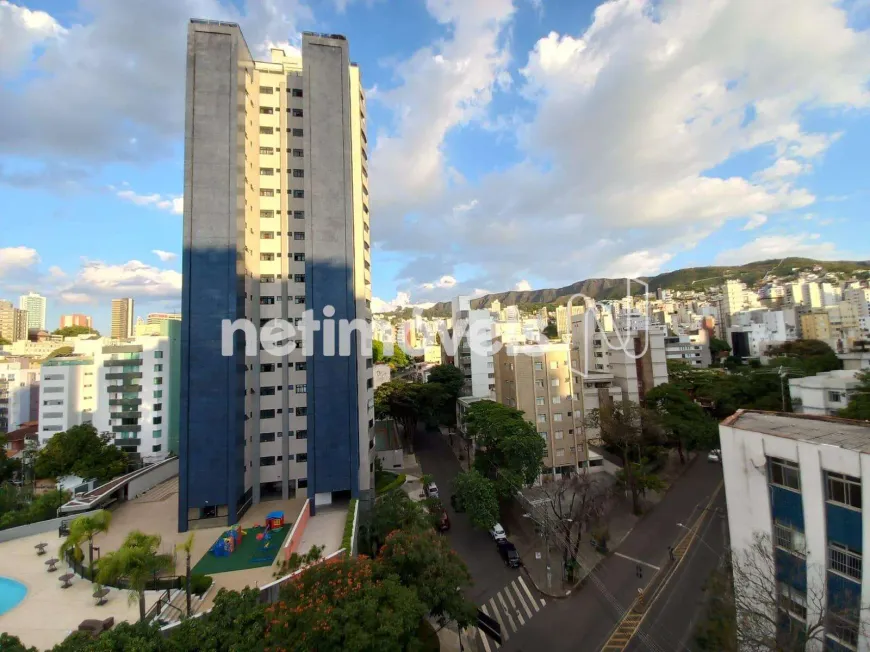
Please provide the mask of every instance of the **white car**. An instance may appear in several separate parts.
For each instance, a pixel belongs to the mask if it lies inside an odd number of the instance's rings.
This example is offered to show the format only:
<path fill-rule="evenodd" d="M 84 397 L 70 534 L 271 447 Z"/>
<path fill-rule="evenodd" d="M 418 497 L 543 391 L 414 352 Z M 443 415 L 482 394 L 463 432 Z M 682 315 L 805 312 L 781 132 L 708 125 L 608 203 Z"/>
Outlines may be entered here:
<path fill-rule="evenodd" d="M 425 492 L 428 498 L 433 498 L 437 499 L 440 498 L 438 489 L 437 485 L 433 482 L 432 482 L 425 488 Z"/>
<path fill-rule="evenodd" d="M 709 452 L 707 458 L 709 462 L 713 462 L 717 463 L 721 462 L 721 449 L 714 449 Z"/>
<path fill-rule="evenodd" d="M 497 522 L 490 531 L 490 535 L 495 541 L 506 540 L 506 534 L 502 526 Z"/>

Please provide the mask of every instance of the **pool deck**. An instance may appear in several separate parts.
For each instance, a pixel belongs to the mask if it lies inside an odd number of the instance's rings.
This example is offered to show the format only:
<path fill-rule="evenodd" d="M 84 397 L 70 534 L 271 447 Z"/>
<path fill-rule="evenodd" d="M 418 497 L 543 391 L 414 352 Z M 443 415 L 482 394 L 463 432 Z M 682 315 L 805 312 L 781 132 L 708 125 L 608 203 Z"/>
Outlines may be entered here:
<path fill-rule="evenodd" d="M 40 651 L 49 649 L 61 641 L 85 619 L 114 617 L 116 623 L 123 621 L 135 622 L 139 618 L 138 603 L 128 604 L 128 592 L 112 588 L 107 598 L 107 604 L 97 607 L 92 583 L 76 576 L 70 588 L 62 589 L 58 577 L 71 571 L 64 563 L 58 563 L 56 572 L 48 573 L 44 561 L 57 556 L 61 540 L 54 531 L 11 541 L 0 543 L 0 575 L 23 583 L 29 591 L 22 602 L 0 617 L 0 630 L 19 637 L 25 645 L 37 647 Z M 149 534 L 161 534 L 160 552 L 176 555 L 176 574 L 183 575 L 185 571 L 185 555 L 175 552 L 176 545 L 184 541 L 189 533 L 177 533 L 178 482 L 176 477 L 158 485 L 145 494 L 112 510 L 112 520 L 109 532 L 95 536 L 94 544 L 101 556 L 117 549 L 130 531 L 137 529 Z M 283 550 L 272 566 L 213 575 L 214 585 L 201 609 L 208 608 L 219 588 L 240 589 L 246 586 L 261 586 L 274 580 L 273 574 L 283 558 Z M 296 522 L 305 499 L 293 499 L 285 501 L 267 501 L 251 507 L 241 521 L 242 528 L 263 522 L 266 514 L 275 510 L 284 510 L 287 524 Z M 194 530 L 192 566 L 203 556 L 226 527 Z M 146 595 L 146 609 L 150 609 L 159 597 L 159 593 L 148 591 Z M 47 542 L 46 555 L 37 556 L 34 545 Z"/>

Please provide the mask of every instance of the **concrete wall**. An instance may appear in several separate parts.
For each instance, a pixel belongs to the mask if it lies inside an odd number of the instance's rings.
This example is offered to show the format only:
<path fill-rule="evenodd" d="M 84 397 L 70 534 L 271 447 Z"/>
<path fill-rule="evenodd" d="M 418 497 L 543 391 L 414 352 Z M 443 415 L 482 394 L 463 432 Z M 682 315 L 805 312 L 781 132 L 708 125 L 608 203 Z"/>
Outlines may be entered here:
<path fill-rule="evenodd" d="M 292 554 L 297 550 L 302 538 L 309 519 L 311 514 L 310 504 L 312 500 L 308 499 L 304 504 L 299 514 L 298 518 L 284 544 L 284 555 L 285 559 L 289 559 Z"/>
<path fill-rule="evenodd" d="M 39 534 L 51 532 L 56 533 L 62 521 L 71 519 L 67 516 L 62 518 L 57 518 L 12 528 L 0 531 L 0 543 Z"/>
<path fill-rule="evenodd" d="M 127 496 L 128 500 L 131 500 L 161 483 L 177 475 L 179 470 L 179 458 L 173 458 L 152 466 L 143 474 L 135 478 L 128 483 Z"/>

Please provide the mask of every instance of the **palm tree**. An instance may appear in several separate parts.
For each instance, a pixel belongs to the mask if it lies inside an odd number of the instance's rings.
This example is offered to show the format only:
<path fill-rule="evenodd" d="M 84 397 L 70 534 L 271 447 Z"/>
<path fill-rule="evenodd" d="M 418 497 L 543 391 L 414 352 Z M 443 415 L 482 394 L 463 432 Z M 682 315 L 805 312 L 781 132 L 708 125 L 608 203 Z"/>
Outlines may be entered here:
<path fill-rule="evenodd" d="M 80 546 L 86 541 L 88 542 L 89 556 L 89 568 L 92 578 L 93 574 L 93 539 L 96 534 L 107 532 L 111 522 L 111 513 L 105 510 L 99 510 L 92 513 L 82 515 L 74 519 L 70 524 L 68 536 L 59 548 L 60 557 L 64 558 L 67 553 L 72 551 L 75 559 L 79 562 L 83 556 Z"/>
<path fill-rule="evenodd" d="M 191 556 L 195 538 L 195 534 L 191 532 L 184 542 L 176 546 L 177 550 L 184 552 L 186 559 L 186 579 L 185 583 L 186 597 L 186 614 L 189 618 L 191 614 Z"/>
<path fill-rule="evenodd" d="M 173 570 L 175 566 L 173 557 L 167 554 L 157 552 L 161 541 L 160 535 L 148 535 L 135 530 L 130 532 L 119 549 L 106 555 L 100 562 L 98 579 L 101 584 L 111 584 L 122 578 L 127 579 L 131 603 L 138 598 L 140 615 L 140 620 L 145 621 L 145 591 L 148 581 L 162 572 Z"/>

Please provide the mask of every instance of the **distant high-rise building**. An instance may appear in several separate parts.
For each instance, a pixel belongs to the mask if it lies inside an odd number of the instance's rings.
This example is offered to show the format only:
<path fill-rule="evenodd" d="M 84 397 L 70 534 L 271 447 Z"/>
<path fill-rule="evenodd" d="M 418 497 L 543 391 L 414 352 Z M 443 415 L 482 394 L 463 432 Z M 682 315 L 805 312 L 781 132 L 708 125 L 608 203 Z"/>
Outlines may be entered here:
<path fill-rule="evenodd" d="M 75 313 L 77 314 L 62 315 L 60 319 L 60 328 L 73 327 L 83 327 L 92 328 L 92 318 L 86 315 Z"/>
<path fill-rule="evenodd" d="M 117 339 L 124 339 L 132 337 L 133 333 L 134 313 L 134 301 L 132 298 L 112 299 L 111 326 L 111 337 Z"/>
<path fill-rule="evenodd" d="M 358 67 L 350 62 L 348 41 L 342 36 L 303 33 L 301 56 L 273 47 L 270 62 L 255 61 L 237 24 L 194 20 L 188 27 L 183 254 L 179 529 L 236 523 L 247 508 L 268 496 L 308 496 L 313 510 L 341 496 L 368 496 L 372 490 L 373 383 L 371 358 L 364 354 L 362 336 L 355 332 L 349 355 L 328 355 L 323 343 L 336 337 L 321 331 L 304 335 L 310 355 L 298 348 L 283 357 L 263 351 L 246 358 L 244 347 L 236 347 L 228 357 L 222 353 L 222 320 L 248 319 L 258 327 L 271 319 L 300 320 L 309 309 L 314 319 L 371 320 L 371 281 L 365 96 Z"/>
<path fill-rule="evenodd" d="M 154 313 L 149 313 L 145 322 L 149 325 L 155 325 L 168 320 L 180 321 L 182 317 L 181 313 L 171 313 L 158 312 Z"/>
<path fill-rule="evenodd" d="M 27 327 L 28 331 L 36 331 L 45 330 L 46 324 L 46 306 L 47 302 L 45 297 L 35 293 L 31 292 L 19 298 L 19 309 L 27 311 Z"/>
<path fill-rule="evenodd" d="M 11 342 L 28 339 L 28 324 L 27 311 L 17 308 L 9 301 L 0 300 L 0 339 L 4 339 Z"/>

